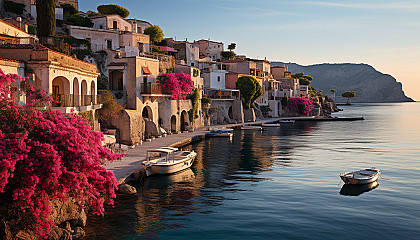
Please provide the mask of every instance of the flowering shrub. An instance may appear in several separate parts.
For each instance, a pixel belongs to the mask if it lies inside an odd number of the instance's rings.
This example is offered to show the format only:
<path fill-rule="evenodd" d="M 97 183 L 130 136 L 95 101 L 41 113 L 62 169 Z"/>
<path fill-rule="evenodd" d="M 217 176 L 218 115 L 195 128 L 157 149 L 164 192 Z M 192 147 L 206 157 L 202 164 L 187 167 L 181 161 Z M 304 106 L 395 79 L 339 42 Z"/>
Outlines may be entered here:
<path fill-rule="evenodd" d="M 286 106 L 289 110 L 293 112 L 297 112 L 301 114 L 305 114 L 309 112 L 313 109 L 314 105 L 313 105 L 311 100 L 309 99 L 304 98 L 300 97 L 291 97 L 288 101 Z"/>
<path fill-rule="evenodd" d="M 53 222 L 50 218 L 51 210 L 50 201 L 54 199 L 65 200 L 69 197 L 75 199 L 81 208 L 88 206 L 98 215 L 104 212 L 103 203 L 113 204 L 117 182 L 112 172 L 105 169 L 103 165 L 107 160 L 112 161 L 122 156 L 112 153 L 101 145 L 103 138 L 102 133 L 92 131 L 87 121 L 76 114 L 63 114 L 59 111 L 49 110 L 43 110 L 37 106 L 48 104 L 51 99 L 44 91 L 36 91 L 25 79 L 18 76 L 9 74 L 5 75 L 0 68 L 0 216 L 4 216 L 14 224 L 13 230 L 18 230 L 22 228 L 29 228 L 42 237 L 47 237 Z M 31 102 L 22 106 L 11 101 L 9 88 L 11 83 L 20 80 Z"/>
<path fill-rule="evenodd" d="M 171 94 L 171 99 L 174 100 L 185 100 L 187 95 L 188 94 L 192 93 L 192 89 L 193 83 L 191 76 L 183 73 L 178 74 L 170 73 L 160 73 L 157 78 L 157 83 L 161 83 L 163 88 L 170 94 Z"/>

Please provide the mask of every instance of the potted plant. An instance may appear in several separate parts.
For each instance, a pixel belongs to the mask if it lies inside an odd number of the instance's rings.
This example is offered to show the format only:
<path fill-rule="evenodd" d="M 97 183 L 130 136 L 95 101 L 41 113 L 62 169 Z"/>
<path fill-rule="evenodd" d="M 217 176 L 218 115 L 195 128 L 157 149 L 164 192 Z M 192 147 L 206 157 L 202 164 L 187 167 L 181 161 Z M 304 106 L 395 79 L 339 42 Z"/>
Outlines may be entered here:
<path fill-rule="evenodd" d="M 211 100 L 209 98 L 205 97 L 203 97 L 201 101 L 203 107 L 209 107 Z"/>

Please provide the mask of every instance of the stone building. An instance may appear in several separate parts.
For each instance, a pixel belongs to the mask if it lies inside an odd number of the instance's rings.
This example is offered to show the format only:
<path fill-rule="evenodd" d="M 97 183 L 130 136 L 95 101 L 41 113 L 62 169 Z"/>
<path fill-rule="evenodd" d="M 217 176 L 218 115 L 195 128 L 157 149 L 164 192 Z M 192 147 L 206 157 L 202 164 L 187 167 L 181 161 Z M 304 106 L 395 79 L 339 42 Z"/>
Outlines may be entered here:
<path fill-rule="evenodd" d="M 221 52 L 224 51 L 224 46 L 223 42 L 219 42 L 202 39 L 194 42 L 199 44 L 199 52 L 200 56 L 210 57 L 213 61 L 220 61 L 221 59 Z"/>
<path fill-rule="evenodd" d="M 199 57 L 199 47 L 198 43 L 194 42 L 195 43 L 191 43 L 187 41 L 176 41 L 171 38 L 167 38 L 165 39 L 166 41 L 168 46 L 173 48 L 178 52 L 174 53 L 177 60 L 182 60 L 186 63 L 184 64 L 194 67 L 198 67 Z"/>
<path fill-rule="evenodd" d="M 52 50 L 40 45 L 19 44 L 17 45 L 8 44 L 6 45 L 0 45 L 0 58 L 10 59 L 18 61 L 24 61 L 29 73 L 25 74 L 31 78 L 35 86 L 45 90 L 52 95 L 55 102 L 52 107 L 65 113 L 70 113 L 72 109 L 76 112 L 81 112 L 99 109 L 101 106 L 97 101 L 97 79 L 98 75 L 96 66 L 92 64 L 76 59 L 72 57 Z"/>

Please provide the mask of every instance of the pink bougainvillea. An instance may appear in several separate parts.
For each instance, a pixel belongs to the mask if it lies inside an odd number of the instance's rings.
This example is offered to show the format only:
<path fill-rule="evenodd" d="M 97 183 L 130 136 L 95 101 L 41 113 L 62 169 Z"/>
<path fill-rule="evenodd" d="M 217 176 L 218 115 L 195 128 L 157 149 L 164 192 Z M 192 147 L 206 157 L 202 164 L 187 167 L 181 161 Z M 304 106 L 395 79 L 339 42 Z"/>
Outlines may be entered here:
<path fill-rule="evenodd" d="M 286 107 L 292 112 L 297 112 L 301 114 L 305 114 L 309 112 L 313 109 L 314 105 L 313 105 L 311 100 L 306 98 L 298 97 L 291 97 L 287 103 L 287 105 Z"/>
<path fill-rule="evenodd" d="M 170 94 L 171 94 L 171 99 L 174 100 L 179 100 L 186 99 L 187 94 L 188 94 L 192 93 L 192 89 L 193 83 L 191 76 L 183 73 L 178 74 L 170 73 L 160 73 L 157 78 L 157 83 L 161 83 L 164 90 Z"/>
<path fill-rule="evenodd" d="M 45 110 L 36 106 L 47 105 L 51 99 L 45 92 L 36 90 L 23 78 L 16 75 L 6 74 L 0 69 L 0 215 L 6 216 L 13 219 L 15 214 L 19 213 L 20 218 L 29 221 L 34 231 L 41 236 L 47 237 L 52 225 L 50 201 L 54 199 L 65 200 L 69 197 L 74 198 L 81 208 L 88 206 L 95 213 L 100 214 L 104 212 L 103 203 L 113 204 L 117 182 L 112 172 L 105 169 L 103 165 L 107 161 L 112 161 L 122 156 L 112 153 L 101 145 L 103 138 L 102 133 L 92 131 L 87 120 L 75 114 L 63 114 L 59 111 Z M 32 102 L 25 105 L 20 105 L 13 102 L 10 96 L 10 84 L 17 80 L 22 81 L 21 86 L 25 89 L 27 98 Z"/>

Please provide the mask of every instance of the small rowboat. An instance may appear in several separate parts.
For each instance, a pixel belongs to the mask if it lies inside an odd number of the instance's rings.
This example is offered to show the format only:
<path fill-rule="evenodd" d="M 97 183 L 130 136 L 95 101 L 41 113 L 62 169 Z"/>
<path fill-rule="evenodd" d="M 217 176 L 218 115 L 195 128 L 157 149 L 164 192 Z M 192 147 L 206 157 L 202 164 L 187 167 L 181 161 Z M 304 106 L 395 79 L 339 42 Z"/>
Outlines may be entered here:
<path fill-rule="evenodd" d="M 370 168 L 372 169 L 367 169 L 350 172 L 342 173 L 340 173 L 340 177 L 344 182 L 346 184 L 360 185 L 361 184 L 368 184 L 377 181 L 381 173 L 382 172 L 378 169 Z"/>
<path fill-rule="evenodd" d="M 239 129 L 244 130 L 262 130 L 262 127 L 260 126 L 243 126 Z"/>

